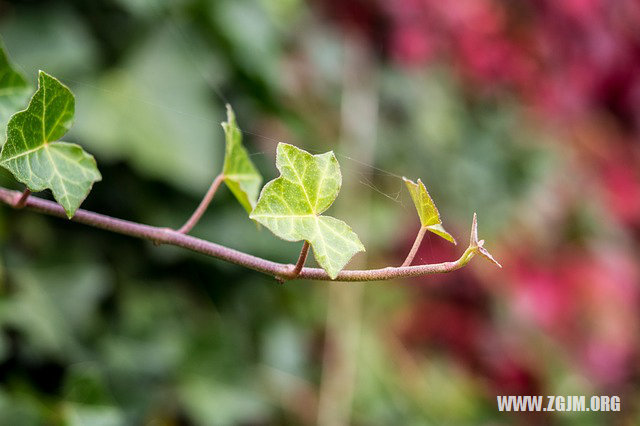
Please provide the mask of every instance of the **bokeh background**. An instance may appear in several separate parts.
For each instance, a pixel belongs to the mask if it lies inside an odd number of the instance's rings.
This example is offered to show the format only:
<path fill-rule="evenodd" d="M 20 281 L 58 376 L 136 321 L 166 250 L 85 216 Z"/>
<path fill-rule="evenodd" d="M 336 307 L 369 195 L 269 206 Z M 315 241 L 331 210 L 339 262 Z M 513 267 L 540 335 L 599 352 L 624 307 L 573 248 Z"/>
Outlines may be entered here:
<path fill-rule="evenodd" d="M 476 424 L 631 425 L 640 423 L 640 299 L 640 4 L 633 0 L 452 0 L 211 0 L 1 1 L 0 32 L 12 59 L 34 84 L 38 68 L 48 71 L 73 89 L 78 103 L 75 124 L 66 140 L 78 142 L 95 155 L 103 175 L 83 207 L 152 225 L 178 227 L 189 216 L 222 164 L 224 102 L 234 106 L 250 153 L 267 180 L 275 177 L 274 156 L 277 141 L 287 141 L 315 153 L 335 150 L 344 173 L 343 191 L 330 213 L 350 223 L 368 249 L 350 267 L 374 267 L 401 264 L 419 227 L 417 217 L 400 176 L 423 179 L 440 209 L 445 225 L 461 243 L 457 248 L 434 236 L 424 240 L 417 262 L 453 260 L 465 249 L 473 211 L 478 211 L 481 239 L 505 267 L 501 271 L 479 258 L 460 271 L 447 275 L 365 284 L 291 282 L 280 286 L 272 278 L 196 254 L 116 235 L 29 212 L 0 208 L 0 425 L 68 424 L 73 425 L 307 425 Z M 193 234 L 281 262 L 294 262 L 300 245 L 281 242 L 265 229 L 258 230 L 224 188 Z M 621 413 L 498 413 L 495 395 L 620 395 Z M 0 184 L 22 189 L 2 170 Z"/>

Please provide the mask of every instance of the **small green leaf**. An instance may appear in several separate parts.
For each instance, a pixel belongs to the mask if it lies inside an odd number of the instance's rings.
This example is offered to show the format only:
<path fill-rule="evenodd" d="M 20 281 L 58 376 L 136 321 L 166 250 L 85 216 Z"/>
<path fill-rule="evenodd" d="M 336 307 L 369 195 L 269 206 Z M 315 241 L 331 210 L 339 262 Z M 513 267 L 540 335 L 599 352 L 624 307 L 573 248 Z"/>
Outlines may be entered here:
<path fill-rule="evenodd" d="M 334 279 L 352 257 L 357 253 L 365 250 L 358 237 L 346 223 L 332 217 L 320 215 L 330 207 L 338 195 L 342 181 L 339 165 L 333 151 L 315 156 L 290 144 L 278 143 L 276 165 L 281 175 L 264 186 L 257 204 L 250 217 L 270 229 L 276 236 L 289 241 L 307 240 L 313 248 L 314 256 L 321 267 Z"/>
<path fill-rule="evenodd" d="M 420 179 L 416 183 L 406 177 L 402 177 L 405 182 L 416 207 L 421 222 L 421 226 L 449 241 L 456 244 L 455 240 L 443 227 L 439 212 L 436 207 L 426 188 Z"/>
<path fill-rule="evenodd" d="M 11 171 L 16 179 L 25 184 L 31 191 L 36 192 L 49 188 L 58 202 L 63 206 L 68 217 L 71 218 L 90 191 L 94 182 L 101 180 L 101 176 L 97 168 L 95 159 L 78 145 L 64 142 L 55 142 L 71 128 L 75 107 L 74 97 L 69 89 L 52 76 L 40 71 L 39 76 L 39 88 L 33 96 L 26 110 L 17 113 L 10 119 L 7 129 L 7 140 L 0 155 L 0 165 Z"/>
<path fill-rule="evenodd" d="M 12 67 L 2 41 L 0 41 L 0 142 L 4 141 L 5 133 L 5 127 L 11 115 L 23 108 L 28 98 L 31 91 L 31 87 L 26 80 L 17 70 Z"/>
<path fill-rule="evenodd" d="M 226 150 L 223 168 L 224 181 L 228 187 L 248 213 L 251 213 L 256 204 L 262 182 L 262 177 L 250 159 L 247 151 L 242 144 L 242 134 L 236 123 L 235 115 L 230 105 L 227 105 L 227 121 L 222 123 L 223 128 L 225 132 Z"/>

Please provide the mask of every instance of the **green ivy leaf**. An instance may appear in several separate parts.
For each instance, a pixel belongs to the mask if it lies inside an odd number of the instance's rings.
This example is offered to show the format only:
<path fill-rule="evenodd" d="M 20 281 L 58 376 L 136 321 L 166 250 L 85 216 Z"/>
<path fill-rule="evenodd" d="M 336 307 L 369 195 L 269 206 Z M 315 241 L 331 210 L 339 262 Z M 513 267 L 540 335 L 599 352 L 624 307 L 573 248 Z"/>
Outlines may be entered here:
<path fill-rule="evenodd" d="M 247 151 L 242 144 L 242 134 L 236 123 L 235 115 L 230 105 L 227 105 L 227 121 L 221 124 L 225 132 L 226 150 L 223 168 L 224 181 L 228 187 L 248 213 L 251 213 L 256 204 L 262 182 L 262 177 L 250 159 Z"/>
<path fill-rule="evenodd" d="M 270 229 L 276 236 L 289 241 L 308 241 L 320 266 L 334 279 L 352 257 L 358 252 L 365 250 L 358 237 L 346 223 L 332 217 L 320 215 L 330 207 L 338 195 L 342 181 L 339 165 L 333 151 L 315 156 L 290 144 L 278 143 L 276 165 L 281 175 L 264 186 L 257 204 L 250 217 Z"/>
<path fill-rule="evenodd" d="M 12 67 L 2 41 L 0 41 L 0 135 L 0 143 L 4 140 L 5 133 L 4 129 L 11 115 L 17 111 L 22 109 L 31 91 L 31 87 L 23 76 L 16 69 Z"/>
<path fill-rule="evenodd" d="M 456 244 L 455 240 L 443 227 L 439 212 L 422 181 L 418 179 L 417 183 L 405 177 L 403 177 L 417 210 L 421 222 L 421 226 L 426 228 L 430 231 L 451 242 Z"/>
<path fill-rule="evenodd" d="M 26 185 L 31 191 L 36 192 L 49 188 L 58 202 L 63 206 L 70 219 L 89 193 L 94 182 L 101 180 L 101 176 L 97 168 L 95 159 L 78 145 L 64 142 L 55 142 L 71 128 L 75 107 L 74 97 L 69 89 L 52 76 L 40 71 L 39 76 L 39 88 L 33 96 L 26 110 L 17 113 L 10 119 L 7 129 L 7 141 L 0 154 L 0 165 L 12 172 L 15 178 Z"/>

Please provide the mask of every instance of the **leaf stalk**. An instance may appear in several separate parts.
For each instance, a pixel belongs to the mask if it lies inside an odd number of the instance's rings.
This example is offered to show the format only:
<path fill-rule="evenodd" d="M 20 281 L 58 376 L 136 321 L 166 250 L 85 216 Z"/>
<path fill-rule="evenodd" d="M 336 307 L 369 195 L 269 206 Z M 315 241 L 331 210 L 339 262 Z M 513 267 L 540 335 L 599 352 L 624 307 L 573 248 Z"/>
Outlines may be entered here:
<path fill-rule="evenodd" d="M 19 197 L 16 201 L 14 205 L 14 208 L 19 209 L 21 209 L 25 207 L 28 198 L 31 194 L 31 192 L 29 188 L 25 188 L 25 190 L 21 193 Z"/>
<path fill-rule="evenodd" d="M 199 221 L 207 209 L 215 195 L 219 187 L 224 180 L 224 174 L 219 174 L 213 181 L 210 187 L 202 200 L 197 208 L 192 215 L 181 228 L 178 229 L 177 232 L 183 234 L 188 234 Z"/>
<path fill-rule="evenodd" d="M 427 227 L 422 226 L 419 231 L 414 242 L 412 247 L 401 267 L 410 266 L 416 254 L 427 231 Z"/>

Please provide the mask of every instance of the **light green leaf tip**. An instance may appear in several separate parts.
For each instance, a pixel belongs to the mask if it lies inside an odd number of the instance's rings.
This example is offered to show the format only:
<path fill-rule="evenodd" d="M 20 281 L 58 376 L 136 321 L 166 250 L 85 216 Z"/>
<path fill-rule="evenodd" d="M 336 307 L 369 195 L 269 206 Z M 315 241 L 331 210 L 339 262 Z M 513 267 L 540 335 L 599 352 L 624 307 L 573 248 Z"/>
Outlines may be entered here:
<path fill-rule="evenodd" d="M 226 150 L 223 168 L 224 181 L 233 194 L 248 213 L 251 213 L 256 204 L 263 179 L 257 169 L 252 162 L 247 151 L 242 144 L 242 134 L 236 123 L 235 115 L 230 105 L 227 105 L 227 121 L 221 124 L 225 132 Z"/>
<path fill-rule="evenodd" d="M 330 207 L 338 195 L 342 181 L 339 165 L 333 152 L 313 155 L 292 145 L 279 143 L 277 147 L 276 165 L 281 175 L 264 186 L 257 204 L 250 217 L 265 226 L 277 236 L 288 241 L 308 241 L 312 248 L 318 263 L 333 280 L 355 254 L 365 250 L 358 237 L 346 223 L 332 217 L 320 215 Z"/>
<path fill-rule="evenodd" d="M 11 115 L 23 108 L 31 92 L 31 88 L 22 74 L 17 71 L 11 64 L 2 41 L 0 39 L 0 143 L 5 139 L 5 127 Z"/>
<path fill-rule="evenodd" d="M 69 89 L 52 76 L 40 70 L 39 77 L 39 87 L 33 96 L 26 110 L 17 113 L 12 116 L 7 127 L 7 141 L 0 154 L 0 165 L 12 172 L 15 178 L 26 185 L 34 193 L 50 188 L 55 199 L 61 204 L 69 218 L 73 216 L 90 191 L 93 183 L 101 179 L 94 157 L 75 144 L 57 141 L 70 129 L 74 117 L 75 103 L 74 97 Z"/>
<path fill-rule="evenodd" d="M 422 227 L 426 227 L 430 231 L 451 242 L 457 244 L 455 240 L 443 227 L 439 212 L 422 181 L 418 179 L 417 183 L 405 177 L 402 177 L 409 191 L 418 213 Z"/>

